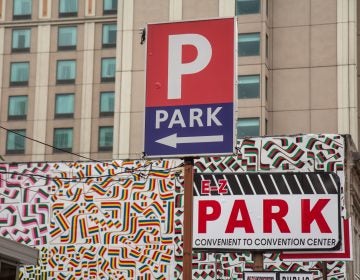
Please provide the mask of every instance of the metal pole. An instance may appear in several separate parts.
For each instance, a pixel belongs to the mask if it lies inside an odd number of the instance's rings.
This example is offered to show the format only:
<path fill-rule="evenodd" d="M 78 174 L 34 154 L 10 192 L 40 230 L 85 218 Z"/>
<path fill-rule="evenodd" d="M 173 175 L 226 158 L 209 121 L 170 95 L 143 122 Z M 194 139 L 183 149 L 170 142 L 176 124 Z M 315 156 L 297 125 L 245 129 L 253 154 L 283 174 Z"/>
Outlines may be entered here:
<path fill-rule="evenodd" d="M 254 271 L 262 271 L 264 270 L 263 265 L 263 253 L 261 252 L 253 252 L 254 269 Z"/>
<path fill-rule="evenodd" d="M 194 159 L 190 157 L 184 159 L 184 209 L 183 232 L 183 275 L 182 280 L 192 280 L 192 223 L 193 215 L 192 217 L 193 207 L 193 175 Z"/>
<path fill-rule="evenodd" d="M 323 280 L 327 280 L 327 263 L 328 262 L 324 261 L 322 263 L 322 268 Z"/>

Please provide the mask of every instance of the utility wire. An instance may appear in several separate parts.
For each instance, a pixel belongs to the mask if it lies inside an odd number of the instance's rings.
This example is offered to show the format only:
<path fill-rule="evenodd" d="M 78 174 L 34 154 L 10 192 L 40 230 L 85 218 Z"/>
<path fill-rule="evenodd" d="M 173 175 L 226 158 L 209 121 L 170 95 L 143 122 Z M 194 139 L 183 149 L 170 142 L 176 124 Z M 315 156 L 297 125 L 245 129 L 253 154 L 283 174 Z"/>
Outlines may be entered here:
<path fill-rule="evenodd" d="M 54 146 L 40 141 L 25 135 L 23 135 L 13 130 L 9 129 L 6 128 L 0 125 L 0 128 L 7 131 L 15 134 L 19 136 L 23 137 L 27 139 L 35 142 L 60 151 L 85 159 L 96 162 L 102 163 L 101 161 L 95 160 L 94 159 L 71 152 L 64 149 L 60 148 Z"/>

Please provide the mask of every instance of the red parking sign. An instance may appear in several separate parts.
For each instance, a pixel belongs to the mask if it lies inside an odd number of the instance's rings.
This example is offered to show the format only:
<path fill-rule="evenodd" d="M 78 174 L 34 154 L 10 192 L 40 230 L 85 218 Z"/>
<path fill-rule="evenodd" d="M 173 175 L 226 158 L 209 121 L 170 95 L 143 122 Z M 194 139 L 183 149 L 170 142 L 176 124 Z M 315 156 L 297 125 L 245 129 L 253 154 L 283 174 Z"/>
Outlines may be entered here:
<path fill-rule="evenodd" d="M 146 96 L 145 129 L 145 154 L 150 157 L 161 156 L 190 155 L 231 154 L 234 148 L 234 104 L 236 69 L 236 60 L 235 35 L 236 26 L 234 18 L 154 24 L 149 24 L 147 30 Z"/>

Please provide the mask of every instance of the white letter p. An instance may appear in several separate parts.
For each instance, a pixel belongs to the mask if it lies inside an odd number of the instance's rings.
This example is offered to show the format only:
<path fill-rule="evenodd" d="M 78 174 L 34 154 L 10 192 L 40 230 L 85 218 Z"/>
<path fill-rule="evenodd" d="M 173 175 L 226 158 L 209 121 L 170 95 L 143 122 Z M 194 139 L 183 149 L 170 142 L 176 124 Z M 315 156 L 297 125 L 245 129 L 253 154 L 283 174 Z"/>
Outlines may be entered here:
<path fill-rule="evenodd" d="M 200 71 L 206 67 L 209 63 L 212 55 L 212 50 L 210 42 L 203 36 L 199 34 L 182 34 L 178 35 L 170 35 L 169 38 L 168 65 L 168 99 L 181 99 L 181 76 L 185 74 L 191 74 L 196 73 Z M 197 50 L 198 55 L 197 55 L 196 59 L 188 63 L 182 63 L 182 45 L 193 45 Z"/>

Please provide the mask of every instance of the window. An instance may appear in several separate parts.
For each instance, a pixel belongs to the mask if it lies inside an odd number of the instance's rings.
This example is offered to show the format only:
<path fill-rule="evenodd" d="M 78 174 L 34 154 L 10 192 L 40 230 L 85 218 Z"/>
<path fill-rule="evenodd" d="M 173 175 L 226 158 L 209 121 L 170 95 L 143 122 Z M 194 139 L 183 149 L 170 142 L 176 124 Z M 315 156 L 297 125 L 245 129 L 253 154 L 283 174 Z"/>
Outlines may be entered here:
<path fill-rule="evenodd" d="M 268 86 L 269 86 L 268 82 L 268 78 L 266 75 L 265 80 L 265 99 L 267 102 L 268 98 Z"/>
<path fill-rule="evenodd" d="M 114 92 L 101 92 L 100 95 L 100 116 L 112 116 L 114 113 Z"/>
<path fill-rule="evenodd" d="M 238 98 L 240 99 L 253 98 L 258 98 L 260 94 L 260 75 L 251 75 L 247 76 L 238 76 Z"/>
<path fill-rule="evenodd" d="M 249 136 L 259 136 L 259 118 L 241 118 L 237 120 L 237 137 L 239 138 Z"/>
<path fill-rule="evenodd" d="M 104 0 L 103 5 L 103 14 L 116 14 L 117 12 L 117 2 L 119 1 L 115 0 Z"/>
<path fill-rule="evenodd" d="M 266 58 L 270 57 L 269 56 L 269 38 L 267 33 L 266 35 Z"/>
<path fill-rule="evenodd" d="M 21 129 L 17 130 L 7 131 L 6 149 L 6 153 L 9 154 L 24 154 L 25 152 L 25 139 L 26 131 L 25 129 Z"/>
<path fill-rule="evenodd" d="M 106 48 L 107 47 L 115 47 L 116 45 L 116 39 L 117 25 L 115 24 L 105 24 L 103 25 L 102 42 L 102 46 Z"/>
<path fill-rule="evenodd" d="M 75 26 L 65 26 L 61 27 L 58 27 L 58 50 L 71 50 L 76 49 L 77 39 L 77 27 Z"/>
<path fill-rule="evenodd" d="M 10 86 L 24 86 L 28 85 L 29 73 L 29 62 L 15 62 L 11 63 L 10 83 Z"/>
<path fill-rule="evenodd" d="M 57 61 L 57 84 L 73 84 L 75 83 L 76 73 L 76 61 L 74 60 L 61 60 Z"/>
<path fill-rule="evenodd" d="M 78 0 L 60 0 L 59 3 L 59 17 L 72 17 L 77 16 L 78 8 Z"/>
<path fill-rule="evenodd" d="M 250 33 L 246 34 L 238 34 L 238 56 L 256 56 L 260 54 L 260 33 Z"/>
<path fill-rule="evenodd" d="M 70 93 L 72 94 L 57 94 L 55 98 L 55 118 L 72 118 L 74 113 L 74 94 Z"/>
<path fill-rule="evenodd" d="M 14 4 L 13 9 L 13 19 L 31 19 L 32 7 L 32 0 L 14 0 L 13 3 Z"/>
<path fill-rule="evenodd" d="M 56 128 L 55 127 L 54 132 L 53 146 L 60 149 L 71 152 L 72 151 L 73 139 L 73 128 Z M 55 149 L 53 149 L 53 152 L 61 152 L 61 150 Z"/>
<path fill-rule="evenodd" d="M 260 0 L 236 0 L 236 15 L 255 14 L 260 12 Z"/>
<path fill-rule="evenodd" d="M 101 81 L 104 82 L 111 82 L 115 81 L 115 72 L 116 62 L 115 58 L 103 58 L 101 64 Z"/>
<path fill-rule="evenodd" d="M 14 29 L 12 32 L 12 51 L 15 52 L 29 52 L 30 48 L 30 41 L 31 33 L 31 29 Z"/>
<path fill-rule="evenodd" d="M 28 97 L 26 96 L 9 96 L 8 109 L 8 120 L 19 120 L 26 119 L 27 113 L 28 101 Z"/>
<path fill-rule="evenodd" d="M 101 151 L 111 151 L 113 147 L 113 128 L 112 126 L 110 127 L 99 127 L 99 137 L 98 150 Z"/>

